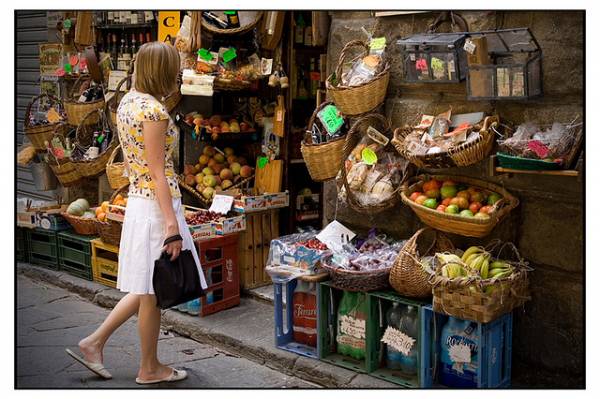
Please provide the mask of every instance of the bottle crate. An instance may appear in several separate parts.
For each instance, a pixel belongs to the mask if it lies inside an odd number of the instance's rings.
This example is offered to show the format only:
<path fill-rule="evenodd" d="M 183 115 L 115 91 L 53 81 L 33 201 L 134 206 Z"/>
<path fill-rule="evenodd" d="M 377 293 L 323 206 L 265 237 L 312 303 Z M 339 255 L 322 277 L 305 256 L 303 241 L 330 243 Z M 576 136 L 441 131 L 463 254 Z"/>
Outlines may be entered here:
<path fill-rule="evenodd" d="M 116 288 L 117 277 L 118 273 L 118 259 L 119 247 L 104 243 L 101 239 L 96 238 L 91 240 L 92 260 L 92 268 L 93 280 L 104 285 L 114 288 Z"/>
<path fill-rule="evenodd" d="M 423 358 L 426 352 L 420 349 L 423 340 L 429 341 L 429 337 L 423 331 L 422 327 L 424 320 L 424 309 L 430 302 L 406 298 L 392 291 L 377 291 L 368 293 L 369 321 L 367 327 L 367 358 L 368 370 L 372 376 L 403 386 L 411 388 L 424 387 L 425 374 L 424 367 L 427 363 Z M 416 340 L 412 343 L 418 347 L 416 374 L 412 375 L 388 367 L 386 360 L 387 346 L 382 340 L 388 326 L 386 318 L 387 311 L 393 307 L 396 302 L 400 308 L 404 309 L 408 306 L 414 306 L 417 310 L 417 337 L 407 336 Z M 401 332 L 407 334 L 406 330 Z"/>
<path fill-rule="evenodd" d="M 206 290 L 206 295 L 200 298 L 200 308 L 199 312 L 200 316 L 206 316 L 239 305 L 240 301 L 240 289 L 238 259 L 237 260 L 238 234 L 230 234 L 196 242 L 202 267 L 208 287 Z"/>
<path fill-rule="evenodd" d="M 246 230 L 240 233 L 238 243 L 240 258 L 240 279 L 242 288 L 250 289 L 270 284 L 271 282 L 270 276 L 264 271 L 269 252 L 271 240 L 279 237 L 279 209 L 265 211 L 249 213 L 246 214 Z"/>
<path fill-rule="evenodd" d="M 85 236 L 77 234 L 71 231 L 64 231 L 57 234 L 58 241 L 59 269 L 74 275 L 89 280 L 93 280 L 93 275 L 91 261 L 91 241 L 96 237 Z"/>
<path fill-rule="evenodd" d="M 17 225 L 16 229 L 15 240 L 15 248 L 16 246 L 15 257 L 17 262 L 29 262 L 28 246 L 27 233 L 27 229 L 23 227 L 18 227 Z"/>
<path fill-rule="evenodd" d="M 327 277 L 327 274 L 303 277 L 284 283 L 273 282 L 274 292 L 274 309 L 275 331 L 275 346 L 280 349 L 308 357 L 318 359 L 320 350 L 319 340 L 317 337 L 317 343 L 316 347 L 311 346 L 298 342 L 294 340 L 293 331 L 294 324 L 293 319 L 294 312 L 293 297 L 299 279 L 308 282 L 316 282 L 317 310 L 317 332 L 320 328 L 319 301 L 321 286 L 317 283 Z M 283 300 L 284 296 L 285 289 L 285 305 Z"/>
<path fill-rule="evenodd" d="M 29 260 L 32 264 L 41 265 L 54 270 L 58 270 L 58 259 L 57 236 L 56 231 L 39 228 L 35 228 L 27 231 L 28 250 Z"/>
<path fill-rule="evenodd" d="M 326 281 L 320 283 L 320 294 L 318 297 L 318 341 L 319 357 L 322 361 L 357 372 L 364 373 L 368 373 L 368 367 L 365 348 L 365 358 L 360 360 L 337 352 L 337 341 L 338 309 L 344 290 L 336 288 L 330 282 Z M 368 312 L 366 318 L 366 322 L 362 332 L 357 332 L 356 335 L 364 335 L 365 343 L 370 327 L 368 321 Z M 363 292 L 361 300 L 367 301 L 367 296 Z"/>
<path fill-rule="evenodd" d="M 474 331 L 479 341 L 477 350 L 478 354 L 476 362 L 477 372 L 475 384 L 475 388 L 510 388 L 511 380 L 512 354 L 512 311 L 491 322 L 485 323 L 471 322 L 470 326 Z M 431 387 L 448 388 L 441 380 L 439 371 L 441 366 L 441 332 L 449 316 L 434 312 L 432 306 L 424 306 L 422 330 L 425 337 L 429 336 L 430 340 L 423 340 L 422 347 L 425 362 L 422 367 L 424 373 L 423 380 L 423 387 Z"/>

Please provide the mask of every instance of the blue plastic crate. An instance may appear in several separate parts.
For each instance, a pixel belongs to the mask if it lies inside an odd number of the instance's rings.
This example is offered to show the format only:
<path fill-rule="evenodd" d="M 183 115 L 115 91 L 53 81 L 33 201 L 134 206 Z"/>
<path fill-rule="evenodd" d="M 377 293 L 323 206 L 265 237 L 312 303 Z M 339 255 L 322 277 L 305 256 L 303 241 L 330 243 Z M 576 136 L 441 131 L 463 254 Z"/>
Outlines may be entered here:
<path fill-rule="evenodd" d="M 298 354 L 307 357 L 318 359 L 320 351 L 319 341 L 317 338 L 317 347 L 313 347 L 303 344 L 294 341 L 293 334 L 293 312 L 291 308 L 293 301 L 293 295 L 297 285 L 297 278 L 286 283 L 273 283 L 274 288 L 275 336 L 275 344 L 277 348 Z M 317 301 L 317 330 L 319 330 L 320 320 L 320 312 L 318 304 L 321 291 L 320 284 L 316 283 Z M 285 326 L 284 323 L 284 315 L 283 292 L 284 286 L 286 290 L 286 299 Z"/>
<path fill-rule="evenodd" d="M 476 381 L 477 388 L 510 388 L 511 380 L 512 348 L 512 313 L 508 313 L 490 323 L 474 323 L 476 333 L 479 338 L 479 350 Z M 430 387 L 448 388 L 439 382 L 440 357 L 441 353 L 440 347 L 441 331 L 449 316 L 434 312 L 431 306 L 425 306 L 421 320 L 422 336 L 431 338 L 421 340 L 421 350 L 424 356 L 421 365 L 421 372 L 423 376 L 422 387 Z"/>

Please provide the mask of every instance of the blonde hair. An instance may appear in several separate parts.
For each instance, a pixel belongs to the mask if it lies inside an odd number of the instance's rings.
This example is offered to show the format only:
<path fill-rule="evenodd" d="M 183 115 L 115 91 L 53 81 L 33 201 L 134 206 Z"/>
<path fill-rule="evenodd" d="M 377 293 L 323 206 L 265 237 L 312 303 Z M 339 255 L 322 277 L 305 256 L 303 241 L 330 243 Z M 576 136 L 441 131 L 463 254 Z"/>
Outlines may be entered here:
<path fill-rule="evenodd" d="M 177 90 L 177 78 L 180 67 L 180 61 L 178 52 L 174 46 L 162 42 L 156 41 L 143 44 L 136 55 L 134 79 L 136 90 L 150 94 L 160 100 L 162 96 L 166 96 Z"/>

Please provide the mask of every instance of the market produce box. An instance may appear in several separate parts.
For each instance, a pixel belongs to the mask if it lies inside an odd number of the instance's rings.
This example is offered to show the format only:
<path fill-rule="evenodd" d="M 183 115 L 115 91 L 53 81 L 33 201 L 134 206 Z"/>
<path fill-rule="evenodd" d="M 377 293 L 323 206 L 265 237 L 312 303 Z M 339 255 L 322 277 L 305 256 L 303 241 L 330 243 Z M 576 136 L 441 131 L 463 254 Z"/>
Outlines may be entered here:
<path fill-rule="evenodd" d="M 421 346 L 423 352 L 421 370 L 425 372 L 422 376 L 423 387 L 480 388 L 510 388 L 511 380 L 512 340 L 512 311 L 489 323 L 480 323 L 453 318 L 434 312 L 430 305 L 423 307 L 422 317 L 423 327 L 422 335 L 431 339 L 424 339 Z M 437 369 L 437 374 L 432 373 Z"/>
<path fill-rule="evenodd" d="M 246 230 L 246 216 L 231 212 L 227 216 L 206 210 L 194 207 L 188 205 L 184 205 L 184 211 L 187 223 L 194 240 L 200 240 L 228 234 L 237 233 Z"/>
<path fill-rule="evenodd" d="M 54 270 L 58 270 L 58 257 L 57 236 L 57 232 L 52 230 L 47 230 L 40 228 L 36 228 L 27 231 L 27 235 L 29 260 L 32 264 L 41 265 Z"/>
<path fill-rule="evenodd" d="M 58 256 L 59 270 L 63 270 L 71 274 L 91 281 L 93 280 L 91 248 L 91 241 L 96 237 L 90 236 L 85 236 L 77 234 L 71 231 L 65 231 L 57 234 L 58 244 Z"/>
<path fill-rule="evenodd" d="M 118 273 L 118 259 L 119 247 L 104 243 L 101 239 L 97 238 L 92 240 L 91 239 L 92 259 L 92 264 L 93 280 L 104 285 L 114 288 L 116 288 L 117 277 Z"/>
<path fill-rule="evenodd" d="M 246 215 L 247 229 L 239 234 L 238 247 L 238 251 L 240 258 L 240 279 L 241 287 L 245 289 L 250 289 L 269 284 L 272 280 L 265 270 L 271 246 L 271 242 L 279 236 L 279 210 L 276 209 L 259 212 L 253 212 Z"/>
<path fill-rule="evenodd" d="M 272 209 L 281 208 L 289 206 L 289 191 L 258 195 L 241 195 L 241 197 L 234 200 L 233 207 L 234 210 L 242 213 L 247 213 Z"/>

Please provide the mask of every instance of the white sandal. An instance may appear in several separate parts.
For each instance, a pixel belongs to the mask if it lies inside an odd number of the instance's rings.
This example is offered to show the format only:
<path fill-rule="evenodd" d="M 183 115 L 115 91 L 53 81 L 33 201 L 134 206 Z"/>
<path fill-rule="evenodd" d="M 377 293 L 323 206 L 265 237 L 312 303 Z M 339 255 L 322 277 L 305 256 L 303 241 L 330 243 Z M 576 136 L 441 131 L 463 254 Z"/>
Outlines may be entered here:
<path fill-rule="evenodd" d="M 71 357 L 99 376 L 105 379 L 110 379 L 113 377 L 105 368 L 102 363 L 94 363 L 87 361 L 83 358 L 76 354 L 74 352 L 67 348 L 66 351 Z"/>
<path fill-rule="evenodd" d="M 187 372 L 184 370 L 179 370 L 172 368 L 171 374 L 167 377 L 168 378 L 145 381 L 140 379 L 141 378 L 136 378 L 136 383 L 141 385 L 161 383 L 162 382 L 174 382 L 182 380 L 186 378 L 187 378 Z"/>

